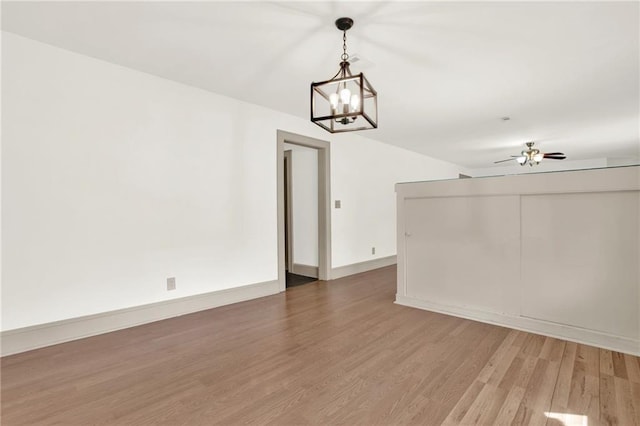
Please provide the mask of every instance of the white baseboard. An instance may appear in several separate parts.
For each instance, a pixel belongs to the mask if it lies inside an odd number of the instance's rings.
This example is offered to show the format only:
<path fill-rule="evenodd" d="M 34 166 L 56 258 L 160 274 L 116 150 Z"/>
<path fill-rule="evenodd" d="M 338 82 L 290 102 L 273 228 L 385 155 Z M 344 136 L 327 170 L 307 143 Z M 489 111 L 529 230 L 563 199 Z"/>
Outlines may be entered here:
<path fill-rule="evenodd" d="M 178 316 L 261 297 L 279 293 L 278 281 L 270 281 L 170 300 L 129 308 L 16 329 L 0 332 L 1 346 L 1 355 L 5 356 L 43 347 L 92 336 Z"/>
<path fill-rule="evenodd" d="M 397 258 L 396 254 L 391 256 L 385 257 L 343 266 L 331 269 L 331 279 L 336 279 L 351 275 L 368 271 L 392 265 L 397 264 Z"/>
<path fill-rule="evenodd" d="M 477 321 L 515 329 L 565 340 L 630 354 L 640 357 L 640 340 L 623 337 L 587 329 L 520 316 L 516 316 L 461 307 L 449 306 L 403 296 L 396 295 L 396 304 L 469 319 Z"/>
<path fill-rule="evenodd" d="M 293 263 L 291 272 L 295 274 L 314 278 L 318 278 L 318 266 L 312 266 L 303 264 Z"/>

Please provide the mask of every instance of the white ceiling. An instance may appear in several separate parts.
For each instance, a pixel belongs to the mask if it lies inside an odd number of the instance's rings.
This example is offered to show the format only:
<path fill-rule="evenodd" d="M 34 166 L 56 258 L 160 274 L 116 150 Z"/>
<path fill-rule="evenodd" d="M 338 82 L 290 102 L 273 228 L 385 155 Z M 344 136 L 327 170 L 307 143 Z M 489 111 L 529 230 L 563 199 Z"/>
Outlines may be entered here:
<path fill-rule="evenodd" d="M 535 140 L 543 151 L 563 151 L 573 160 L 610 157 L 640 157 L 639 117 L 640 13 L 639 2 L 175 2 L 2 2 L 2 29 L 43 42 L 309 119 L 309 83 L 330 78 L 337 70 L 342 47 L 342 34 L 333 26 L 336 17 L 351 16 L 356 24 L 348 33 L 348 52 L 364 59 L 352 65 L 353 72 L 363 71 L 379 93 L 379 129 L 365 131 L 362 135 L 472 168 L 486 167 L 521 150 L 525 141 Z"/>

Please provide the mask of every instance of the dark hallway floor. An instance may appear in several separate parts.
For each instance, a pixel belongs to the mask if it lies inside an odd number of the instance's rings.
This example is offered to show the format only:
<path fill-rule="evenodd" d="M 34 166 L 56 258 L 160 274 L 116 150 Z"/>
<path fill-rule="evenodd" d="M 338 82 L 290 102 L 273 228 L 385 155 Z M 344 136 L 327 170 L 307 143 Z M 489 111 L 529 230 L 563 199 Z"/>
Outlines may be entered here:
<path fill-rule="evenodd" d="M 288 272 L 286 272 L 286 288 L 293 287 L 317 281 L 317 278 L 309 277 L 304 276 L 295 274 Z"/>

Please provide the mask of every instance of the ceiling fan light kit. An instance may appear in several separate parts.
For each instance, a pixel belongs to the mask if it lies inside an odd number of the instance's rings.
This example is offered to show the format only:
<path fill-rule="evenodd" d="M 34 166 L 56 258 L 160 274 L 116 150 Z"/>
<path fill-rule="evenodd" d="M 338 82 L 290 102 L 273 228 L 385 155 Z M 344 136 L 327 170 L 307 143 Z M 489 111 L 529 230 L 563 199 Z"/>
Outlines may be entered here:
<path fill-rule="evenodd" d="M 338 72 L 329 80 L 311 83 L 311 121 L 328 131 L 334 133 L 373 129 L 378 127 L 377 100 L 377 93 L 362 73 L 352 75 L 346 45 L 346 33 L 353 25 L 353 19 L 346 17 L 336 19 L 335 26 L 343 32 L 343 52 Z"/>
<path fill-rule="evenodd" d="M 560 152 L 548 153 L 543 153 L 538 149 L 533 147 L 535 142 L 526 142 L 527 149 L 522 151 L 520 155 L 513 155 L 511 159 L 502 160 L 494 162 L 494 164 L 500 163 L 508 161 L 514 160 L 522 166 L 527 164 L 532 167 L 535 165 L 539 164 L 542 160 L 546 158 L 550 159 L 563 160 L 566 158 L 565 154 Z"/>
<path fill-rule="evenodd" d="M 522 166 L 529 163 L 529 166 L 533 166 L 534 164 L 538 165 L 543 158 L 543 154 L 537 149 L 533 148 L 534 142 L 526 142 L 527 150 L 523 150 L 520 157 L 517 158 L 518 163 Z"/>

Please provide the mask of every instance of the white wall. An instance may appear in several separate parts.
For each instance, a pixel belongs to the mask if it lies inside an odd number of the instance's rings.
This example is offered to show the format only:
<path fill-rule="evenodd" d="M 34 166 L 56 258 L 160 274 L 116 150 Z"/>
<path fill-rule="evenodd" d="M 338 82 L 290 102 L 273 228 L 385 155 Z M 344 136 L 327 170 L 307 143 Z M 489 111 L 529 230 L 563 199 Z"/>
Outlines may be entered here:
<path fill-rule="evenodd" d="M 402 182 L 445 179 L 457 178 L 461 167 L 427 157 L 416 155 L 412 152 L 379 142 L 360 138 L 343 144 L 332 144 L 332 200 L 341 200 L 341 209 L 332 209 L 333 268 L 396 254 L 396 231 L 395 182 Z M 376 255 L 371 254 L 371 247 L 376 247 Z M 346 186 L 340 182 L 350 182 Z"/>
<path fill-rule="evenodd" d="M 276 227 L 274 162 L 262 159 L 275 157 L 275 131 L 256 107 L 4 33 L 3 42 L 3 203 L 3 329 L 8 329 L 269 280 L 276 276 Z M 165 288 L 166 277 L 177 277 L 177 290 L 168 294 Z"/>
<path fill-rule="evenodd" d="M 277 279 L 276 130 L 281 129 L 331 141 L 332 197 L 344 201 L 342 210 L 333 210 L 332 249 L 334 267 L 395 254 L 395 197 L 393 184 L 398 181 L 456 177 L 459 168 L 353 134 L 332 136 L 308 121 L 60 49 L 4 32 L 2 40 L 2 149 L 2 330 L 6 330 Z M 166 292 L 166 277 L 177 277 L 177 291 Z M 376 256 L 370 255 L 371 245 L 378 248 Z"/>
<path fill-rule="evenodd" d="M 316 149 L 285 143 L 285 150 L 292 150 L 292 182 L 291 182 L 293 222 L 293 263 L 318 267 L 318 153 Z"/>

